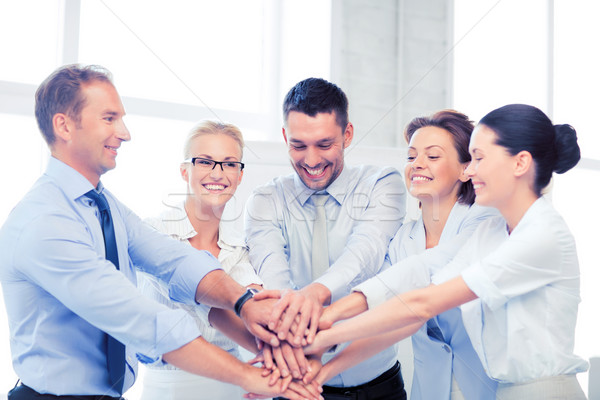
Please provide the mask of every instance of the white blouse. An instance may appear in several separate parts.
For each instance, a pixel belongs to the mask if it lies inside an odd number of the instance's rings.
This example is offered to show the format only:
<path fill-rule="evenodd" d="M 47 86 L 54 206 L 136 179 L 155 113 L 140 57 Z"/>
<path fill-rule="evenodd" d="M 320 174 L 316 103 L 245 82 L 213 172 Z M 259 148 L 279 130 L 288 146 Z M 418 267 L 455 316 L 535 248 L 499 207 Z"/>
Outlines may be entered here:
<path fill-rule="evenodd" d="M 578 309 L 580 278 L 575 242 L 565 222 L 546 199 L 540 197 L 528 210 L 510 235 L 503 218 L 498 217 L 489 219 L 480 225 L 470 241 L 463 247 L 451 263 L 432 277 L 432 281 L 437 284 L 450 279 L 460 273 L 468 286 L 479 298 L 462 306 L 463 322 L 482 363 L 489 376 L 503 383 L 519 383 L 546 377 L 587 371 L 587 362 L 574 354 L 574 334 Z"/>
<path fill-rule="evenodd" d="M 155 277 L 138 271 L 138 287 L 143 294 L 173 309 L 183 309 L 193 316 L 201 332 L 203 338 L 238 357 L 238 345 L 213 327 L 210 326 L 207 317 L 207 308 L 203 306 L 193 306 L 175 302 L 170 299 L 166 285 Z M 233 225 L 225 221 L 221 221 L 219 228 L 219 236 L 218 245 L 221 249 L 218 258 L 224 271 L 230 275 L 236 282 L 243 286 L 254 284 L 263 285 L 262 281 L 256 274 L 249 261 L 247 248 L 244 241 L 235 229 Z M 157 218 L 149 218 L 144 221 L 159 231 L 169 235 L 176 239 L 189 244 L 188 240 L 197 234 L 187 216 L 182 202 L 176 207 L 168 209 Z M 149 368 L 162 369 L 176 369 L 173 365 L 156 363 L 148 366 Z"/>

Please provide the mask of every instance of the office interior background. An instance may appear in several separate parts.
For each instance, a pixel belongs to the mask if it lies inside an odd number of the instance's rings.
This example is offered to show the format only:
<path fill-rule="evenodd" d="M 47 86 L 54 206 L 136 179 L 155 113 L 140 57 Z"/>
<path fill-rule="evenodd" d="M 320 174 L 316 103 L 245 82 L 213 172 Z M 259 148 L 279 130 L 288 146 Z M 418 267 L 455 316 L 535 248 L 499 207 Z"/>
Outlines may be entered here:
<path fill-rule="evenodd" d="M 240 224 L 244 198 L 256 186 L 281 173 L 291 172 L 281 134 L 281 102 L 286 92 L 298 81 L 313 75 L 336 82 L 350 97 L 350 119 L 356 128 L 353 144 L 346 152 L 348 162 L 386 164 L 402 169 L 405 159 L 404 125 L 414 117 L 451 107 L 467 114 L 475 121 L 493 109 L 509 103 L 529 103 L 542 109 L 557 123 L 570 123 L 577 130 L 583 158 L 574 170 L 555 176 L 549 197 L 567 221 L 577 241 L 581 270 L 581 301 L 576 337 L 576 353 L 587 359 L 600 355 L 600 325 L 596 309 L 600 304 L 598 251 L 600 160 L 600 138 L 596 116 L 600 105 L 599 3 L 583 0 L 229 0 L 218 1 L 96 0 L 0 0 L 0 127 L 4 145 L 0 147 L 0 225 L 13 207 L 43 171 L 49 155 L 33 116 L 33 95 L 40 82 L 62 63 L 97 63 L 111 70 L 128 114 L 125 120 L 133 138 L 119 152 L 117 169 L 106 174 L 102 181 L 126 204 L 144 218 L 158 213 L 164 205 L 181 198 L 186 189 L 179 176 L 183 138 L 195 122 L 207 118 L 232 122 L 241 128 L 247 141 L 245 178 L 228 216 Z M 17 380 L 11 366 L 6 312 L 0 304 L 0 399 Z M 585 392 L 588 388 L 588 373 L 578 376 Z M 126 396 L 131 400 L 138 397 L 138 383 Z M 410 204 L 410 216 L 416 215 L 416 207 Z M 600 395 L 591 388 L 589 395 Z"/>

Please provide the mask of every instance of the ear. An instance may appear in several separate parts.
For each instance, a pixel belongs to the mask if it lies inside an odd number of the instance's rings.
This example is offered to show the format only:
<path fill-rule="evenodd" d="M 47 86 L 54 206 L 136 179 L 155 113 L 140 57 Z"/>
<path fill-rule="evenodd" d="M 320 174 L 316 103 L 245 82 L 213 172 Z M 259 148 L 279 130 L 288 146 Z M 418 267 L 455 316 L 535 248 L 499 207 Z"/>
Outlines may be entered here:
<path fill-rule="evenodd" d="M 57 139 L 59 138 L 66 142 L 71 141 L 73 131 L 75 126 L 74 121 L 66 115 L 62 113 L 57 113 L 53 115 L 52 121 L 54 133 Z"/>
<path fill-rule="evenodd" d="M 238 186 L 241 182 L 243 177 L 244 172 L 243 170 L 241 171 L 240 172 L 238 179 Z"/>
<path fill-rule="evenodd" d="M 519 177 L 524 175 L 528 173 L 532 169 L 533 165 L 533 160 L 531 154 L 527 151 L 523 150 L 514 156 L 515 166 L 514 164 L 515 169 L 514 172 L 515 176 Z"/>
<path fill-rule="evenodd" d="M 189 177 L 188 166 L 190 166 L 186 163 L 181 163 L 180 166 L 180 173 L 182 177 L 183 180 L 189 184 Z"/>
<path fill-rule="evenodd" d="M 462 171 L 460 175 L 459 176 L 459 180 L 464 183 L 470 180 L 470 178 L 467 173 L 467 170 L 470 164 L 470 162 L 466 162 L 468 163 L 464 163 L 460 166 L 462 167 Z"/>
<path fill-rule="evenodd" d="M 285 127 L 282 127 L 282 133 L 284 140 L 287 146 L 288 143 L 287 138 L 287 137 L 285 129 Z"/>
<path fill-rule="evenodd" d="M 349 122 L 346 126 L 344 133 L 344 149 L 348 147 L 351 143 L 353 138 L 353 127 L 352 123 Z"/>

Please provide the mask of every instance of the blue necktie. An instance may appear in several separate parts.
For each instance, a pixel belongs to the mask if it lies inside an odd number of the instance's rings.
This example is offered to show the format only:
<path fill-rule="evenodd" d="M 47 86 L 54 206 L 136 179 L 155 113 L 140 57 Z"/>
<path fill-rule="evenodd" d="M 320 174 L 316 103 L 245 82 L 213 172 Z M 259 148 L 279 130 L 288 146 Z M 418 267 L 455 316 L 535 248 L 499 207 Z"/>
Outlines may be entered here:
<path fill-rule="evenodd" d="M 106 259 L 114 264 L 117 269 L 119 269 L 118 255 L 114 229 L 110 209 L 107 201 L 104 195 L 93 190 L 91 190 L 84 195 L 93 200 L 97 206 L 100 212 L 105 248 L 105 253 Z M 121 394 L 123 389 L 125 369 L 125 346 L 120 342 L 107 334 L 107 366 L 111 385 Z"/>

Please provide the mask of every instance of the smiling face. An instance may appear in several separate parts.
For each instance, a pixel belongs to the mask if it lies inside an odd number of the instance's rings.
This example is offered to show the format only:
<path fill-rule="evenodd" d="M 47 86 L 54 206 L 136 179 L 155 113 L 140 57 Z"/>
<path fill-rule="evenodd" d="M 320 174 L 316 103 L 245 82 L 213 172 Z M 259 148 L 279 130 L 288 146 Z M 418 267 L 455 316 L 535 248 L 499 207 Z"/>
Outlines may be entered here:
<path fill-rule="evenodd" d="M 182 178 L 187 182 L 189 192 L 198 206 L 203 209 L 222 210 L 227 202 L 231 199 L 242 179 L 243 171 L 223 170 L 218 164 L 212 169 L 206 169 L 199 166 L 194 166 L 189 163 L 184 163 L 181 167 Z M 238 142 L 229 135 L 218 133 L 200 135 L 193 138 L 190 144 L 190 151 L 191 157 L 197 157 L 217 161 L 235 161 L 240 162 L 242 157 L 242 150 Z"/>
<path fill-rule="evenodd" d="M 497 208 L 502 211 L 504 205 L 509 203 L 509 199 L 513 196 L 515 185 L 515 180 L 513 168 L 514 158 L 505 148 L 495 143 L 496 139 L 496 133 L 486 126 L 479 124 L 473 132 L 469 148 L 473 160 L 467 169 L 467 173 L 472 180 L 476 196 L 476 203 L 485 206 L 489 206 Z"/>
<path fill-rule="evenodd" d="M 451 134 L 442 128 L 431 126 L 425 126 L 415 131 L 410 140 L 408 151 L 407 163 L 405 167 L 405 179 L 408 191 L 424 204 L 433 200 L 437 202 L 447 200 L 453 203 L 457 201 L 460 185 L 469 180 L 464 172 L 466 164 L 461 163 Z"/>
<path fill-rule="evenodd" d="M 282 131 L 287 145 L 291 163 L 294 169 L 304 184 L 309 188 L 315 190 L 321 190 L 327 188 L 342 172 L 344 165 L 344 149 L 350 145 L 353 135 L 353 127 L 349 122 L 344 129 L 337 124 L 335 113 L 319 113 L 312 117 L 300 112 L 293 111 L 288 114 L 286 126 Z"/>
<path fill-rule="evenodd" d="M 58 158 L 64 161 L 83 175 L 95 186 L 96 186 L 102 174 L 116 167 L 116 161 L 117 151 L 123 141 L 130 141 L 130 135 L 123 121 L 125 112 L 119 96 L 116 90 L 110 83 L 95 81 L 82 86 L 82 93 L 86 100 L 85 105 L 81 111 L 80 120 L 76 121 L 63 114 L 55 114 L 54 121 L 63 120 L 59 128 L 62 132 L 58 133 L 64 141 L 60 145 Z"/>

